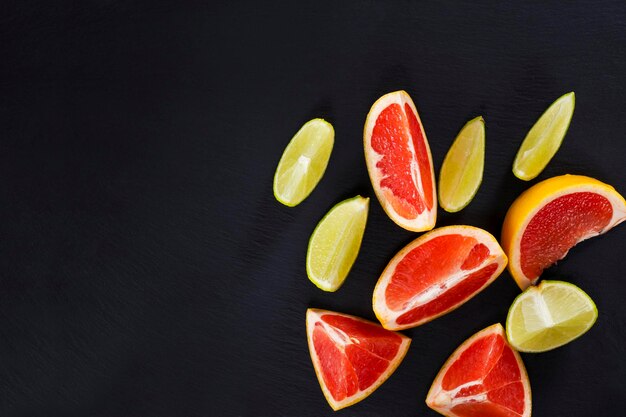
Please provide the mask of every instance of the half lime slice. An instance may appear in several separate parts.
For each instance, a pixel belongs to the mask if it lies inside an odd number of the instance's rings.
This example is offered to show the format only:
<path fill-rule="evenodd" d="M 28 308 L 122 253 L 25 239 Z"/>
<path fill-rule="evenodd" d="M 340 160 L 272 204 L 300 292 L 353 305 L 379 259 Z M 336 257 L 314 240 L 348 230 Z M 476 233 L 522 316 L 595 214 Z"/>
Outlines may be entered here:
<path fill-rule="evenodd" d="M 306 268 L 308 277 L 316 286 L 325 291 L 334 292 L 342 285 L 358 255 L 367 220 L 369 205 L 369 198 L 358 196 L 339 203 L 330 210 L 317 225 L 310 239 L 306 259 Z"/>
<path fill-rule="evenodd" d="M 506 323 L 506 331 L 509 342 L 519 351 L 528 352 L 544 352 L 561 346 L 579 337 L 591 328 L 597 319 L 598 311 L 592 299 L 580 288 L 570 283 L 559 281 L 543 281 L 537 286 L 530 286 L 515 299 L 509 310 Z"/>
<path fill-rule="evenodd" d="M 558 150 L 569 127 L 575 106 L 575 95 L 573 91 L 560 97 L 546 110 L 529 131 L 521 145 L 513 164 L 513 174 L 520 179 L 528 181 L 538 176 L 543 170 Z"/>
<path fill-rule="evenodd" d="M 439 202 L 443 209 L 449 212 L 458 212 L 469 204 L 475 195 L 482 181 L 484 165 L 485 143 L 485 125 L 483 117 L 479 116 L 466 123 L 457 136 L 449 150 L 444 160 L 441 168 L 438 187 L 439 191 Z"/>
<path fill-rule="evenodd" d="M 283 204 L 292 207 L 297 205 L 305 199 L 313 190 L 321 179 L 327 166 L 334 143 L 334 130 L 331 124 L 322 119 L 313 119 L 303 125 L 291 140 L 285 149 L 277 167 L 274 178 L 273 187 L 275 198 Z"/>

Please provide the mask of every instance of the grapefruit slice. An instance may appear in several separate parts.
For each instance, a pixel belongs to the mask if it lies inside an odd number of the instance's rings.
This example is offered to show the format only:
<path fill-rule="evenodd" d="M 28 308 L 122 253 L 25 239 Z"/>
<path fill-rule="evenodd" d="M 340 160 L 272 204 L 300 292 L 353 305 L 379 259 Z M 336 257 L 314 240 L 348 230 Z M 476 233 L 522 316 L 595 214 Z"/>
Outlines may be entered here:
<path fill-rule="evenodd" d="M 383 272 L 374 290 L 373 299 L 373 310 L 384 327 L 391 330 L 399 330 L 417 326 L 434 319 L 455 309 L 478 293 L 487 286 L 503 271 L 507 262 L 507 258 L 495 238 L 484 230 L 470 226 L 449 226 L 436 229 L 421 236 L 412 242 L 395 255 Z"/>
<path fill-rule="evenodd" d="M 383 96 L 374 103 L 366 119 L 364 130 L 364 150 L 367 167 L 374 190 L 384 210 L 395 223 L 409 231 L 423 231 L 432 229 L 436 221 L 437 203 L 434 172 L 431 153 L 424 129 L 414 104 L 409 95 L 404 91 L 396 91 Z"/>
<path fill-rule="evenodd" d="M 411 340 L 406 336 L 384 329 L 377 324 L 349 315 L 318 309 L 308 309 L 306 319 L 308 343 L 313 366 L 324 395 L 333 410 L 339 410 L 362 400 L 368 396 L 382 384 L 394 371 L 405 356 Z"/>
<path fill-rule="evenodd" d="M 510 207 L 505 218 L 502 231 L 502 245 L 509 259 L 509 271 L 522 290 L 537 282 L 543 270 L 565 257 L 569 250 L 581 241 L 604 233 L 626 219 L 626 201 L 614 188 L 590 177 L 575 175 L 564 175 L 551 178 L 538 183 L 521 194 Z"/>
<path fill-rule="evenodd" d="M 432 409 L 447 417 L 527 417 L 531 416 L 531 392 L 527 374 L 523 363 L 518 353 L 507 344 L 502 326 L 497 323 L 477 333 L 462 344 L 451 356 L 440 371 L 432 385 L 426 399 L 426 404 Z"/>

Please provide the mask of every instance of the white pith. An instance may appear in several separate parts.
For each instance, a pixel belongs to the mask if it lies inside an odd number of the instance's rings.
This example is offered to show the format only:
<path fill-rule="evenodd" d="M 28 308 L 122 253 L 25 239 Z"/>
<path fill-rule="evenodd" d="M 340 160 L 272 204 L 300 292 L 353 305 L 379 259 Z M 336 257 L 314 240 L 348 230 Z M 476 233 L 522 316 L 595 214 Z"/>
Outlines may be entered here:
<path fill-rule="evenodd" d="M 502 249 L 493 236 L 484 230 L 469 226 L 448 226 L 436 229 L 422 236 L 409 244 L 394 256 L 383 272 L 375 288 L 373 296 L 373 305 L 375 313 L 385 328 L 392 330 L 400 330 L 416 326 L 440 316 L 460 306 L 484 289 L 499 276 L 506 266 L 506 257 Z M 490 255 L 480 264 L 474 268 L 467 270 L 461 270 L 450 276 L 444 281 L 432 286 L 417 294 L 399 310 L 393 310 L 387 307 L 385 292 L 398 264 L 414 249 L 435 238 L 450 234 L 457 234 L 475 238 L 478 243 L 482 243 L 489 249 Z M 399 325 L 396 321 L 401 315 L 414 308 L 431 301 L 463 281 L 467 276 L 494 262 L 498 264 L 497 268 L 490 279 L 478 290 L 458 304 L 452 306 L 447 310 L 425 320 L 407 324 Z"/>
<path fill-rule="evenodd" d="M 353 316 L 336 312 L 317 309 L 308 309 L 306 321 L 308 345 L 315 372 L 324 395 L 331 407 L 336 411 L 351 405 L 364 399 L 368 396 L 390 377 L 404 357 L 410 344 L 411 339 L 401 334 L 397 333 L 402 339 L 396 356 L 389 361 L 390 365 L 379 377 L 376 382 L 366 389 L 362 391 L 358 390 L 354 395 L 347 397 L 340 401 L 335 401 L 327 387 L 325 386 L 322 375 L 318 372 L 319 360 L 313 344 L 312 335 L 316 323 L 320 322 L 323 326 L 330 338 L 339 345 L 343 351 L 348 344 L 355 344 L 360 342 L 350 337 L 344 332 L 329 325 L 321 320 L 322 315 L 327 314 L 346 317 L 370 324 L 378 324 Z"/>
<path fill-rule="evenodd" d="M 463 384 L 452 390 L 448 391 L 442 389 L 432 399 L 430 404 L 440 410 L 450 410 L 458 405 L 475 402 L 483 402 L 487 400 L 487 393 L 481 393 L 476 395 L 460 397 L 455 396 L 463 389 L 482 384 L 482 381 L 478 380 L 477 381 L 473 381 Z"/>
<path fill-rule="evenodd" d="M 373 186 L 378 199 L 386 212 L 392 220 L 405 229 L 415 231 L 422 231 L 431 229 L 435 225 L 437 208 L 436 187 L 431 153 L 426 134 L 414 104 L 406 92 L 398 91 L 383 96 L 373 105 L 367 118 L 364 130 L 365 140 L 365 154 L 366 162 Z M 372 150 L 371 143 L 371 136 L 377 120 L 381 112 L 392 104 L 399 104 L 404 112 L 404 105 L 408 103 L 416 116 L 423 134 L 431 170 L 432 190 L 432 198 L 433 206 L 430 210 L 426 209 L 414 219 L 407 219 L 398 214 L 390 203 L 386 201 L 383 190 L 379 185 L 384 178 L 376 165 L 384 157 Z M 420 196 L 425 197 L 421 178 L 421 173 L 418 166 L 413 141 L 409 142 L 409 149 L 412 156 L 411 167 L 410 165 L 412 179 Z"/>

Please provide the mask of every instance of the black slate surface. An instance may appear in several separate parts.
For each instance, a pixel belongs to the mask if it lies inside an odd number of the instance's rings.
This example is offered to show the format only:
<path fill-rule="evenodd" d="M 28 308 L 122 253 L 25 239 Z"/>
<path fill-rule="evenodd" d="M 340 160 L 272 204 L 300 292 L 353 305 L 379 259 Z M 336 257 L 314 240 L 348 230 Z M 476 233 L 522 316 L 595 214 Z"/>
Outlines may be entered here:
<path fill-rule="evenodd" d="M 287 416 L 435 416 L 424 404 L 426 393 L 440 366 L 457 345 L 478 330 L 504 319 L 509 305 L 519 291 L 507 272 L 458 311 L 405 333 L 414 339 L 408 355 L 395 374 L 367 400 L 334 414 L 318 388 L 307 350 L 304 321 L 306 307 L 328 308 L 372 319 L 371 294 L 378 276 L 393 253 L 417 236 L 392 224 L 374 198 L 360 256 L 345 285 L 336 293 L 322 293 L 307 280 L 304 265 L 307 240 L 316 223 L 334 203 L 357 194 L 373 197 L 362 153 L 362 128 L 368 108 L 382 94 L 401 88 L 412 94 L 425 126 L 437 171 L 454 136 L 467 120 L 483 114 L 488 128 L 484 182 L 472 204 L 456 215 L 441 212 L 438 225 L 473 224 L 498 235 L 506 209 L 518 194 L 534 182 L 563 173 L 587 174 L 625 191 L 626 2 L 620 1 L 471 2 L 347 1 L 285 2 L 135 1 L 24 1 L 3 1 L 0 10 L 0 416 Z M 545 273 L 546 278 L 569 280 L 583 287 L 596 301 L 600 314 L 597 324 L 583 338 L 550 353 L 523 355 L 532 383 L 534 416 L 622 416 L 620 401 L 626 396 L 625 225 L 574 248 L 566 259 Z M 336 143 L 326 175 L 311 196 L 297 208 L 283 207 L 272 196 L 272 175 L 285 145 L 306 120 L 320 116 L 335 124 Z M 577 96 L 575 115 L 562 148 L 540 177 L 529 184 L 512 177 L 511 166 L 518 145 L 537 117 L 558 96 L 573 89 Z"/>

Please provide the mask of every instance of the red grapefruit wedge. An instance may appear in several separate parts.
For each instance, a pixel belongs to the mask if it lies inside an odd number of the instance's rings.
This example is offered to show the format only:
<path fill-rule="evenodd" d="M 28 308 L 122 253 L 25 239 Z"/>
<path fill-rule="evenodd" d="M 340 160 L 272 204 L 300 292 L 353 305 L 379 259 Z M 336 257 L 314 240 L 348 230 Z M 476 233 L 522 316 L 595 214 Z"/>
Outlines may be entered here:
<path fill-rule="evenodd" d="M 308 345 L 314 368 L 323 393 L 333 410 L 339 410 L 362 400 L 368 396 L 384 382 L 393 373 L 404 357 L 410 344 L 410 339 L 403 335 L 384 329 L 377 324 L 349 315 L 318 309 L 308 309 L 306 318 Z"/>
<path fill-rule="evenodd" d="M 513 203 L 506 214 L 502 231 L 502 245 L 509 259 L 509 271 L 522 290 L 536 283 L 544 270 L 566 256 L 569 250 L 583 240 L 605 233 L 626 219 L 626 201 L 614 188 L 593 178 L 577 175 L 562 175 L 539 182 L 521 194 Z"/>
<path fill-rule="evenodd" d="M 409 95 L 404 91 L 396 91 L 383 96 L 374 103 L 366 119 L 364 130 L 364 150 L 367 167 L 374 190 L 384 210 L 395 223 L 408 230 L 415 231 L 429 230 L 435 227 L 437 207 L 435 180 L 431 153 L 424 129 L 415 106 Z"/>
<path fill-rule="evenodd" d="M 526 371 L 519 354 L 507 344 L 503 327 L 498 323 L 479 332 L 463 343 L 451 356 L 440 371 L 432 385 L 426 399 L 427 406 L 445 416 L 454 417 L 529 417 L 531 413 L 531 390 Z"/>
<path fill-rule="evenodd" d="M 373 308 L 377 317 L 384 327 L 391 330 L 398 330 L 418 326 L 455 309 L 471 298 L 491 283 L 503 271 L 507 262 L 507 258 L 495 238 L 484 230 L 470 226 L 449 226 L 436 229 L 421 236 L 409 244 L 393 257 L 379 279 L 373 294 Z"/>

